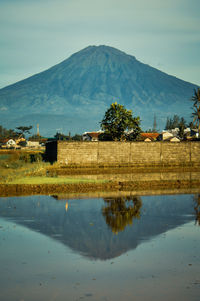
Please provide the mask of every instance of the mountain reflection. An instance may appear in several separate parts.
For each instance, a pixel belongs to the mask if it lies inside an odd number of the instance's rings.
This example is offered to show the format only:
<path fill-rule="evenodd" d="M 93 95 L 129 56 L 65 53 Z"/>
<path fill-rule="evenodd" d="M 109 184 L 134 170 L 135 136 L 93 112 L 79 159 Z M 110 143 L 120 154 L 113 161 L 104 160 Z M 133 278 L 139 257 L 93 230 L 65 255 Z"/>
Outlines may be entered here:
<path fill-rule="evenodd" d="M 134 218 L 139 219 L 140 217 L 140 210 L 142 206 L 142 202 L 140 197 L 134 196 L 126 196 L 128 197 L 108 198 L 104 198 L 104 202 L 106 203 L 106 206 L 102 208 L 102 213 L 105 218 L 107 225 L 111 228 L 113 233 L 117 234 L 119 232 L 124 230 L 127 225 L 132 225 L 133 221 Z"/>
<path fill-rule="evenodd" d="M 37 196 L 0 198 L 0 217 L 10 220 L 27 228 L 45 235 L 64 244 L 72 250 L 91 259 L 107 260 L 119 256 L 124 253 L 135 248 L 140 244 L 187 222 L 194 220 L 199 224 L 200 198 L 193 195 L 165 195 L 136 197 L 130 195 L 123 197 L 90 198 L 86 199 L 72 199 L 48 196 Z"/>

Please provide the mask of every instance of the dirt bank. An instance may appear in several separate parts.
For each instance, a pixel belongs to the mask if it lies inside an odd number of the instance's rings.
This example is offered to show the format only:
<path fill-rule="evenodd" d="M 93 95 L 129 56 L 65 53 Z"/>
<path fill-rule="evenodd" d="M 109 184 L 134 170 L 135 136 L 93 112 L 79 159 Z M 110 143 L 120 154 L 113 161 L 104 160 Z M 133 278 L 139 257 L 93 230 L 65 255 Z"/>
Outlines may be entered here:
<path fill-rule="evenodd" d="M 63 175 L 88 175 L 109 174 L 116 174 L 139 173 L 153 173 L 160 172 L 158 173 L 177 172 L 196 172 L 200 171 L 200 165 L 192 165 L 187 164 L 180 166 L 175 166 L 174 164 L 158 165 L 150 165 L 140 164 L 142 165 L 132 166 L 122 166 L 124 165 L 118 166 L 83 166 L 69 166 L 57 165 L 59 166 L 54 165 L 50 167 L 47 168 L 47 172 L 49 176 L 54 175 L 62 176 Z"/>
<path fill-rule="evenodd" d="M 150 181 L 120 182 L 98 183 L 87 183 L 65 184 L 34 184 L 36 185 L 28 184 L 0 184 L 0 196 L 4 197 L 9 196 L 32 195 L 39 195 L 37 194 L 49 195 L 63 193 L 84 193 L 98 191 L 102 192 L 105 191 L 140 191 L 144 190 L 148 191 L 164 190 L 168 188 L 173 189 L 180 189 L 187 188 L 185 189 L 200 188 L 200 180 L 192 181 L 182 181 L 178 180 L 170 181 L 162 180 L 164 181 Z"/>

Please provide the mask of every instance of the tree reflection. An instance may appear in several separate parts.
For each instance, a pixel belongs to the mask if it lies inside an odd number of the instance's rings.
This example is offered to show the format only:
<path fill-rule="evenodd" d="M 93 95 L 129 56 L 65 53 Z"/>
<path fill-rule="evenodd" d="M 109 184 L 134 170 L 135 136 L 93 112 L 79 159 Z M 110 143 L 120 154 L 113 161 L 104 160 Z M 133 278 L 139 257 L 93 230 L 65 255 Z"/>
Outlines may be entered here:
<path fill-rule="evenodd" d="M 194 198 L 195 204 L 194 208 L 196 216 L 196 224 L 200 226 L 200 194 L 196 195 Z"/>
<path fill-rule="evenodd" d="M 102 208 L 102 213 L 105 218 L 107 224 L 112 230 L 112 232 L 117 234 L 119 231 L 123 231 L 127 225 L 131 225 L 133 221 L 134 218 L 140 219 L 140 210 L 142 206 L 142 202 L 140 197 L 134 196 L 127 196 L 129 197 L 108 198 L 104 198 L 104 202 L 106 203 L 106 206 Z"/>

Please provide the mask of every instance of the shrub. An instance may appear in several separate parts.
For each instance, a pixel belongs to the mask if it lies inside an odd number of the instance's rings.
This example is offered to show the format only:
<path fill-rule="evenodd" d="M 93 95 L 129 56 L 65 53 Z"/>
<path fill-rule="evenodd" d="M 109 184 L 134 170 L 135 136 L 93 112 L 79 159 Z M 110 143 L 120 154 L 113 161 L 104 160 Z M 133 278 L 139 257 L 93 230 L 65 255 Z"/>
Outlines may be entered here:
<path fill-rule="evenodd" d="M 42 155 L 41 153 L 23 153 L 22 155 L 21 153 L 20 160 L 21 160 L 27 163 L 41 162 L 43 160 Z"/>

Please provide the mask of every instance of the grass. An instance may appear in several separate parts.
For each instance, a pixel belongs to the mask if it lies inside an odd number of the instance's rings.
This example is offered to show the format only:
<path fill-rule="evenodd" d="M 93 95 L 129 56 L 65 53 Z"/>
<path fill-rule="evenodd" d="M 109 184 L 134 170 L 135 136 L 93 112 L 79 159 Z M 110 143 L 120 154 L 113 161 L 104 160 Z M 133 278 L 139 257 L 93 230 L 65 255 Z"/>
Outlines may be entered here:
<path fill-rule="evenodd" d="M 14 151 L 0 152 L 0 184 L 26 184 L 30 185 L 55 184 L 63 184 L 96 183 L 103 183 L 108 181 L 103 180 L 89 179 L 83 176 L 65 176 L 67 175 L 58 176 L 57 169 L 56 170 L 57 164 L 56 162 L 53 166 L 49 163 L 41 162 L 42 156 L 38 157 L 39 152 L 35 151 L 27 152 L 29 151 L 24 152 L 13 150 Z M 39 159 L 38 161 L 30 162 L 31 158 Z"/>
<path fill-rule="evenodd" d="M 39 186 L 44 184 L 57 185 L 60 187 L 67 184 L 79 184 L 83 183 L 87 184 L 98 184 L 122 182 L 126 185 L 132 185 L 136 182 L 142 181 L 140 182 L 144 184 L 144 179 L 140 180 L 139 176 L 133 181 L 133 177 L 126 177 L 126 174 L 139 173 L 149 173 L 148 168 L 143 167 L 143 169 L 136 168 L 134 169 L 126 167 L 108 168 L 109 167 L 101 168 L 69 168 L 60 166 L 57 162 L 51 165 L 42 161 L 42 153 L 37 151 L 18 151 L 14 150 L 12 151 L 0 151 L 0 184 L 26 185 L 37 185 Z M 125 174 L 125 177 L 117 178 L 118 174 Z M 150 172 L 161 172 L 161 170 L 153 169 Z M 155 185 L 159 186 L 156 181 Z M 148 181 L 145 183 L 149 183 L 152 181 Z M 169 171 L 171 170 L 165 170 L 165 172 Z M 194 171 L 200 171 L 198 169 Z M 111 174 L 111 177 L 108 175 Z"/>
<path fill-rule="evenodd" d="M 46 167 L 44 166 L 43 168 L 43 164 L 25 164 L 17 168 L 13 168 L 9 166 L 10 167 L 0 168 L 0 184 L 6 184 L 18 179 L 23 178 L 27 178 L 30 176 L 31 176 L 44 173 L 45 174 Z"/>
<path fill-rule="evenodd" d="M 24 152 L 15 150 L 3 151 L 1 149 L 0 154 L 0 183 L 2 184 L 6 184 L 11 182 L 16 179 L 25 177 L 29 177 L 31 175 L 46 175 L 46 170 L 49 166 L 50 164 L 40 161 L 32 163 L 30 162 L 26 162 L 27 158 L 29 158 L 31 153 L 34 151 L 30 152 Z M 38 152 L 34 152 L 34 155 L 35 153 L 38 157 Z"/>
<path fill-rule="evenodd" d="M 23 177 L 15 179 L 9 181 L 8 184 L 30 184 L 34 185 L 51 184 L 63 184 L 90 183 L 103 183 L 107 181 L 103 180 L 97 180 L 81 178 L 75 178 L 57 177 L 51 177 L 37 176 L 33 177 L 29 176 L 31 177 Z"/>
<path fill-rule="evenodd" d="M 11 155 L 9 154 L 0 154 L 0 160 L 1 160 L 3 161 L 8 160 Z"/>

